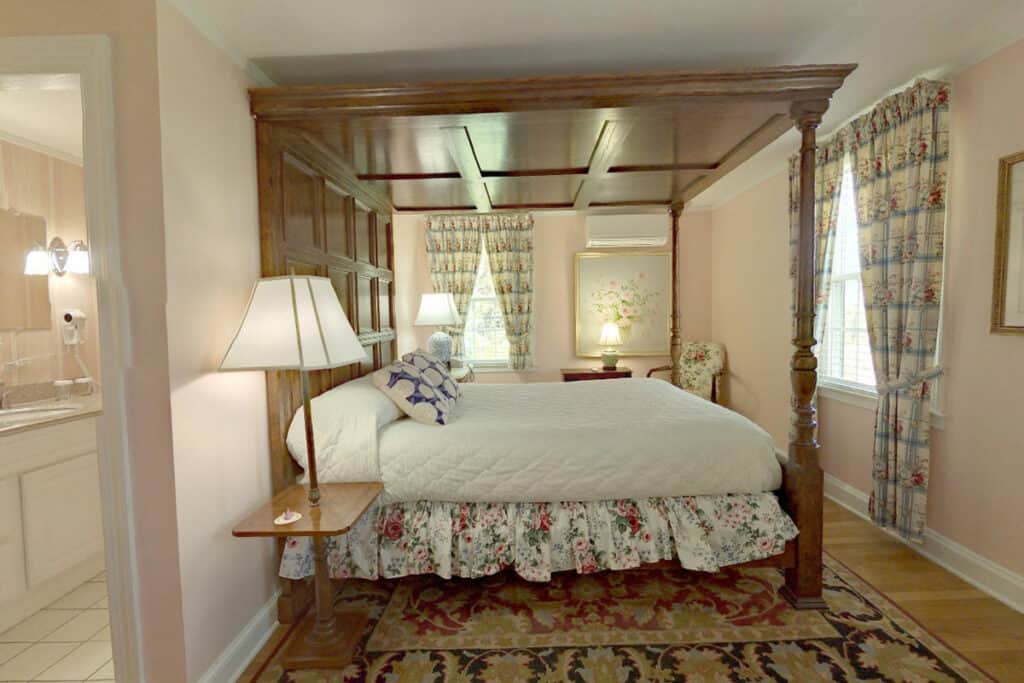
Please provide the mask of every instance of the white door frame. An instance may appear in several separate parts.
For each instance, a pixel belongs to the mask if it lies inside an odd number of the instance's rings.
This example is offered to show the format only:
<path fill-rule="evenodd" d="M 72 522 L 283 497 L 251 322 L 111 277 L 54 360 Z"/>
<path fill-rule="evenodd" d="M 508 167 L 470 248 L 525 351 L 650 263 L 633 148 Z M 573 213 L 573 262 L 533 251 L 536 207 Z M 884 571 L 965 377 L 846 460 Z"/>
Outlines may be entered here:
<path fill-rule="evenodd" d="M 82 92 L 85 196 L 88 237 L 92 267 L 96 283 L 102 376 L 103 414 L 98 420 L 97 434 L 112 643 L 118 680 L 143 681 L 140 620 L 135 572 L 136 562 L 130 459 L 126 426 L 124 375 L 131 362 L 131 338 L 120 259 L 114 113 L 110 40 L 105 35 L 79 35 L 0 38 L 0 74 L 79 74 Z"/>

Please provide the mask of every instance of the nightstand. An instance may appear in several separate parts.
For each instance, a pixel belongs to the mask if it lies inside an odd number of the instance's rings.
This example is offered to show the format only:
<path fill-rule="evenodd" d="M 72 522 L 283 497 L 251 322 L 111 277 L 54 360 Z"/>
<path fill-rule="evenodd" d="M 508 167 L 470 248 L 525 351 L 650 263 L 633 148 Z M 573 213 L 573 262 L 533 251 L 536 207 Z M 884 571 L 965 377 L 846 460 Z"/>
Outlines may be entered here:
<path fill-rule="evenodd" d="M 308 488 L 298 484 L 282 492 L 254 511 L 231 531 L 235 537 L 312 537 L 315 563 L 315 612 L 304 617 L 286 646 L 283 661 L 285 669 L 323 668 L 342 669 L 351 659 L 356 645 L 363 633 L 368 617 L 362 613 L 336 613 L 333 604 L 334 595 L 327 563 L 327 538 L 347 533 L 369 508 L 384 488 L 382 482 L 334 483 L 320 484 L 321 499 L 318 507 L 309 507 Z M 274 519 L 287 509 L 302 513 L 302 518 L 292 524 L 274 525 Z"/>
<path fill-rule="evenodd" d="M 598 380 L 622 378 L 632 378 L 632 369 L 624 367 L 618 367 L 613 370 L 606 370 L 602 368 L 588 368 L 566 369 L 561 369 L 562 379 L 563 382 L 569 382 L 593 380 Z"/>

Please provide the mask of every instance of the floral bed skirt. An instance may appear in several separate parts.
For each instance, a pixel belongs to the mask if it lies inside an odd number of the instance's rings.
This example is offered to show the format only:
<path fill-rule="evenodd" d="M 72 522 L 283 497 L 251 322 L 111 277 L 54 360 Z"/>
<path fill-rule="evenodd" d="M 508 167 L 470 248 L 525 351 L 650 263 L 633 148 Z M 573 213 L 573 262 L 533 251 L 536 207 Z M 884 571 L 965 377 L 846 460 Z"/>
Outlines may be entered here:
<path fill-rule="evenodd" d="M 393 578 L 418 574 L 471 578 L 492 575 L 511 567 L 527 581 L 548 581 L 552 572 L 572 570 L 585 574 L 605 570 L 620 570 L 678 557 L 682 568 L 713 572 L 723 566 L 765 558 L 782 552 L 787 541 L 796 537 L 797 529 L 772 493 L 761 493 L 562 503 L 487 503 L 405 502 L 371 508 L 347 534 L 328 540 L 328 562 L 332 578 Z M 296 579 L 314 575 L 311 541 L 307 538 L 288 538 L 281 562 L 280 577 Z"/>

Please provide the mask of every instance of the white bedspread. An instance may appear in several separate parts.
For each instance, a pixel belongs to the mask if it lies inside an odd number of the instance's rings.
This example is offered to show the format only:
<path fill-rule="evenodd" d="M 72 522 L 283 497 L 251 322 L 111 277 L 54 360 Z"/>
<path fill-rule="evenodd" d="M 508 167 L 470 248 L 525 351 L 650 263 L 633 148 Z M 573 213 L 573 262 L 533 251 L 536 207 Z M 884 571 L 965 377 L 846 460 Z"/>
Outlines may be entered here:
<path fill-rule="evenodd" d="M 570 383 L 467 385 L 450 423 L 443 427 L 402 419 L 383 427 L 378 440 L 378 467 L 385 489 L 384 501 L 519 502 L 588 501 L 694 495 L 766 492 L 781 486 L 781 472 L 769 434 L 744 417 L 679 390 L 664 381 L 652 379 L 625 379 Z M 349 474 L 346 480 L 376 479 L 370 471 Z"/>

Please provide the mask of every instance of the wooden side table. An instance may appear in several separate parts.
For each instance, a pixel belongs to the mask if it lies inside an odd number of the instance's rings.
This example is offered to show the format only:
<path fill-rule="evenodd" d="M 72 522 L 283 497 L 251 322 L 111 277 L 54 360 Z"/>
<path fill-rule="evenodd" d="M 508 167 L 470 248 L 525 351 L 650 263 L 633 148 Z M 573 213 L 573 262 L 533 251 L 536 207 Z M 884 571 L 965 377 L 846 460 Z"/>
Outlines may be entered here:
<path fill-rule="evenodd" d="M 351 660 L 355 646 L 364 630 L 367 616 L 360 613 L 336 613 L 333 604 L 334 596 L 327 563 L 327 538 L 347 533 L 372 504 L 383 489 L 382 482 L 334 483 L 320 484 L 321 499 L 318 507 L 309 507 L 308 488 L 296 485 L 276 495 L 273 500 L 259 507 L 232 530 L 235 537 L 312 537 L 315 571 L 315 614 L 305 616 L 286 646 L 282 663 L 286 669 L 321 668 L 342 668 Z M 303 515 L 301 519 L 289 525 L 275 525 L 273 520 L 288 508 Z"/>
<path fill-rule="evenodd" d="M 602 368 L 589 368 L 561 369 L 562 379 L 563 382 L 570 382 L 592 380 L 599 380 L 621 378 L 632 378 L 632 369 L 624 367 L 618 367 L 613 370 L 606 370 Z"/>

